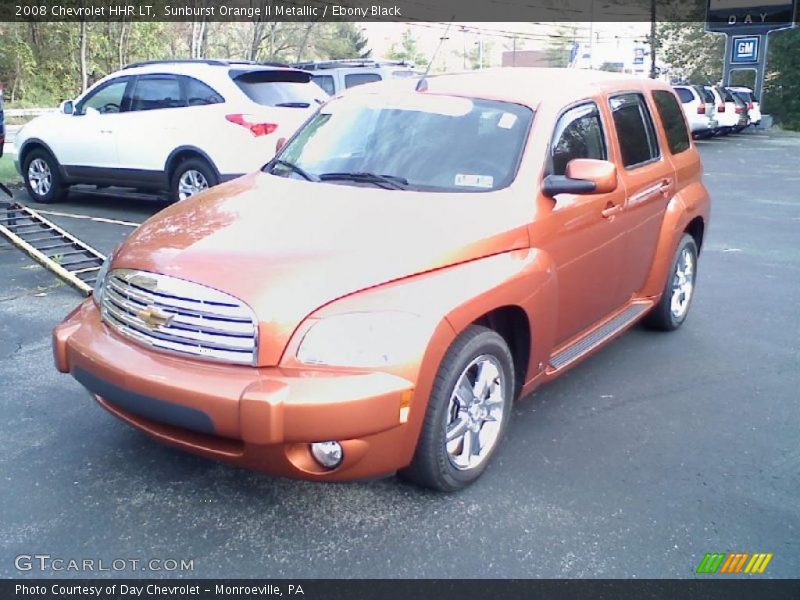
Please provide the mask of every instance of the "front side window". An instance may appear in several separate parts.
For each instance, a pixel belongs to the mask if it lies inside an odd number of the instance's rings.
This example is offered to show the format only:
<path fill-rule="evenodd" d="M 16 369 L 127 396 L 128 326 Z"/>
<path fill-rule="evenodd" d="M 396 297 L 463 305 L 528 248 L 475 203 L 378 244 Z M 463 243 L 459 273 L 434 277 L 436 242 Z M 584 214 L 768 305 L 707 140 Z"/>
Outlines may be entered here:
<path fill-rule="evenodd" d="M 587 158 L 605 160 L 607 157 L 605 140 L 602 125 L 597 107 L 593 102 L 571 109 L 560 118 L 554 133 L 551 155 L 552 161 L 552 174 L 564 176 L 568 162 L 576 158 Z"/>
<path fill-rule="evenodd" d="M 612 97 L 609 99 L 616 131 L 620 146 L 624 167 L 634 167 L 658 158 L 660 153 L 654 127 L 650 113 L 643 96 L 638 93 L 628 93 Z"/>
<path fill-rule="evenodd" d="M 93 92 L 79 103 L 74 113 L 80 115 L 85 114 L 87 108 L 91 108 L 97 110 L 100 114 L 118 113 L 124 111 L 123 101 L 126 88 L 129 80 L 126 78 L 112 81 L 104 85 Z"/>
<path fill-rule="evenodd" d="M 406 189 L 446 192 L 484 192 L 506 187 L 513 181 L 533 116 L 532 109 L 513 103 L 456 97 L 427 95 L 413 92 L 394 96 L 370 95 L 345 96 L 329 103 L 304 127 L 277 158 L 272 173 L 289 177 L 299 177 L 297 171 L 289 169 L 283 162 L 291 163 L 313 178 L 349 185 L 364 185 L 363 176 L 367 174 L 389 177 Z"/>
<path fill-rule="evenodd" d="M 175 76 L 163 75 L 161 76 L 142 76 L 137 79 L 132 95 L 131 104 L 131 111 L 141 111 L 174 108 L 187 106 L 182 92 L 179 79 Z"/>
<path fill-rule="evenodd" d="M 671 153 L 676 154 L 687 150 L 690 146 L 690 141 L 684 118 L 683 113 L 674 95 L 667 91 L 659 90 L 653 91 L 653 96 L 657 109 L 665 130 L 668 144 Z"/>
<path fill-rule="evenodd" d="M 345 75 L 345 87 L 349 88 L 373 82 L 381 81 L 382 77 L 376 73 L 352 73 Z"/>

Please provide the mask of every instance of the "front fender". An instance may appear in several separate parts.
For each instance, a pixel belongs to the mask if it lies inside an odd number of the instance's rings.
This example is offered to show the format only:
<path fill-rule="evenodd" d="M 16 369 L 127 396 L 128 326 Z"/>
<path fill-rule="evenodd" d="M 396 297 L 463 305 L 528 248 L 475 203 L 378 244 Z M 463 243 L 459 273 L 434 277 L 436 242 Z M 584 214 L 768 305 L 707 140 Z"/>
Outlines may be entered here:
<path fill-rule="evenodd" d="M 404 435 L 411 436 L 413 443 L 405 446 L 413 448 L 421 429 L 427 405 L 440 364 L 454 339 L 472 323 L 493 310 L 509 306 L 522 307 L 531 325 L 532 351 L 528 369 L 528 380 L 540 373 L 554 342 L 556 319 L 553 313 L 557 306 L 556 271 L 548 255 L 538 249 L 522 249 L 495 255 L 408 278 L 346 297 L 315 312 L 310 321 L 342 313 L 378 311 L 403 311 L 428 316 L 435 325 L 426 346 L 420 349 L 419 360 L 413 364 L 384 369 L 416 383 Z M 288 346 L 286 359 L 291 363 L 292 352 L 307 327 L 301 326 Z"/>

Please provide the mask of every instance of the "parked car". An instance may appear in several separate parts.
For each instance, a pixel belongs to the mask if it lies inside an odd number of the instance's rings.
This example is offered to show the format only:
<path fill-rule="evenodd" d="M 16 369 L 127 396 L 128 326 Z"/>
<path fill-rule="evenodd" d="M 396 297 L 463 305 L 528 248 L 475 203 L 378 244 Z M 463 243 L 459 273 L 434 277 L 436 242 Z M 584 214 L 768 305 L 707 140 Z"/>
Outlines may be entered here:
<path fill-rule="evenodd" d="M 714 97 L 710 92 L 706 92 L 701 86 L 685 85 L 677 85 L 674 89 L 681 101 L 683 110 L 690 128 L 693 138 L 711 137 L 718 126 L 715 116 Z"/>
<path fill-rule="evenodd" d="M 757 100 L 751 88 L 734 86 L 729 88 L 733 92 L 741 98 L 747 105 L 750 123 L 755 126 L 759 126 L 761 119 L 761 115 L 760 104 Z"/>
<path fill-rule="evenodd" d="M 715 86 L 705 86 L 705 89 L 713 95 L 716 108 L 715 113 L 715 117 L 717 121 L 717 127 L 714 134 L 727 135 L 739 125 L 740 120 L 740 116 L 736 111 L 736 104 L 731 93 L 723 88 Z"/>
<path fill-rule="evenodd" d="M 748 104 L 741 96 L 732 91 L 728 88 L 724 88 L 730 93 L 735 105 L 735 112 L 739 118 L 738 123 L 733 130 L 736 134 L 740 132 L 750 125 L 750 118 Z"/>
<path fill-rule="evenodd" d="M 694 293 L 698 257 L 709 218 L 710 199 L 702 180 L 702 165 L 673 90 L 661 82 L 593 71 L 513 68 L 435 77 L 404 93 L 346 94 L 327 102 L 264 169 L 167 208 L 137 228 L 106 261 L 94 292 L 53 331 L 56 368 L 77 378 L 110 413 L 157 439 L 187 451 L 284 476 L 324 481 L 370 477 L 395 472 L 438 491 L 458 490 L 478 478 L 497 449 L 512 416 L 512 402 L 567 371 L 639 321 L 659 330 L 675 330 L 685 322 Z M 620 363 L 619 377 L 631 376 Z"/>
<path fill-rule="evenodd" d="M 16 140 L 19 150 L 17 165 L 33 201 L 48 203 L 61 199 L 72 184 L 131 187 L 147 191 L 167 191 L 172 200 L 182 200 L 202 190 L 259 168 L 273 157 L 277 138 L 290 136 L 328 97 L 304 71 L 284 67 L 215 60 L 193 61 L 156 61 L 134 64 L 99 81 L 76 100 L 63 103 L 59 111 L 36 118 L 21 130 Z"/>
<path fill-rule="evenodd" d="M 336 60 L 295 63 L 295 67 L 312 72 L 312 79 L 331 96 L 337 95 L 350 88 L 370 83 L 395 79 L 419 77 L 424 73 L 415 69 L 413 64 L 403 61 L 363 59 L 353 60 Z"/>
<path fill-rule="evenodd" d="M 0 85 L 0 158 L 2 157 L 4 152 L 5 136 L 4 96 L 4 89 L 2 85 Z"/>

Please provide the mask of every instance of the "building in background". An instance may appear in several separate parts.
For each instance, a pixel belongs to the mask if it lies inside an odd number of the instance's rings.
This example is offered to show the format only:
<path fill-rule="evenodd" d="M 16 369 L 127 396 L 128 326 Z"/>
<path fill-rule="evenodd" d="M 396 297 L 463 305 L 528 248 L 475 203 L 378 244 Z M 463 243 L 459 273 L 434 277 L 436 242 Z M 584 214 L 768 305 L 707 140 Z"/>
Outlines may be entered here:
<path fill-rule="evenodd" d="M 547 52 L 543 50 L 519 50 L 515 51 L 503 51 L 501 65 L 504 67 L 546 67 L 550 66 Z"/>

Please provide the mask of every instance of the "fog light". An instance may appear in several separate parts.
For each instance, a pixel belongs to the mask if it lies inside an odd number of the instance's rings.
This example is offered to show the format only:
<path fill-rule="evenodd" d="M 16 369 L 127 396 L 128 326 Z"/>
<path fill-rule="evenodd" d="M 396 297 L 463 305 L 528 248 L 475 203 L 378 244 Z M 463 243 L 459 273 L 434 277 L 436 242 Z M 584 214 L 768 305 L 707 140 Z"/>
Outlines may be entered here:
<path fill-rule="evenodd" d="M 310 447 L 312 455 L 317 462 L 322 466 L 329 469 L 333 469 L 341 463 L 343 458 L 343 453 L 341 445 L 335 441 L 327 441 L 325 442 L 310 443 Z"/>

